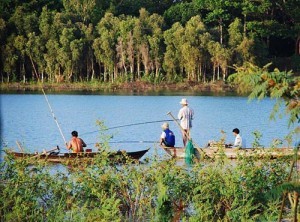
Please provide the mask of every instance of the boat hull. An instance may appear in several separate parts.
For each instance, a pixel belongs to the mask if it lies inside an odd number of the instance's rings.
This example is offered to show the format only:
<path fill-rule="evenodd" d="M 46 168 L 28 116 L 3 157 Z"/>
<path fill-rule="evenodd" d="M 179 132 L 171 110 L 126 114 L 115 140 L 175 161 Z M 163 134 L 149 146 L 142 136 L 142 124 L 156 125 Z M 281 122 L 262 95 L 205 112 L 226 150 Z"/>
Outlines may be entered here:
<path fill-rule="evenodd" d="M 82 161 L 87 160 L 87 161 L 95 159 L 97 155 L 101 155 L 101 152 L 93 152 L 71 153 L 61 153 L 56 155 L 54 154 L 35 154 L 31 153 L 13 152 L 8 152 L 11 154 L 16 158 L 27 158 L 44 160 L 48 162 L 56 163 L 60 163 L 65 162 L 79 160 L 77 161 Z M 109 159 L 114 160 L 121 162 L 125 162 L 129 160 L 136 161 L 137 161 L 141 158 L 147 153 L 149 149 L 145 149 L 147 150 L 133 151 L 135 152 L 118 151 L 110 153 L 108 156 Z"/>
<path fill-rule="evenodd" d="M 205 158 L 216 158 L 225 157 L 229 159 L 236 159 L 240 156 L 251 156 L 259 158 L 266 158 L 275 159 L 277 158 L 290 156 L 294 155 L 294 149 L 290 148 L 234 148 L 194 148 L 196 158 L 199 159 L 202 157 Z M 185 149 L 181 147 L 162 147 L 168 154 L 174 158 L 182 159 L 185 158 Z M 300 154 L 300 152 L 297 153 Z"/>

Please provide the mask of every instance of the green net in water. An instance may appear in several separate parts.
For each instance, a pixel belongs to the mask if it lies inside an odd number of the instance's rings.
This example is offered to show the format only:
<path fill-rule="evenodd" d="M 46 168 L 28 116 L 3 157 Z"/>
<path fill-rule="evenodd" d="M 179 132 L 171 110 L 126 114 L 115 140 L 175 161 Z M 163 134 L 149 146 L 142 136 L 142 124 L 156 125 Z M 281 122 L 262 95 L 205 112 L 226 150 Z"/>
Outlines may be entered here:
<path fill-rule="evenodd" d="M 189 140 L 186 145 L 185 150 L 185 161 L 187 164 L 191 164 L 193 162 L 193 158 L 195 153 L 194 147 L 192 141 L 193 140 Z"/>

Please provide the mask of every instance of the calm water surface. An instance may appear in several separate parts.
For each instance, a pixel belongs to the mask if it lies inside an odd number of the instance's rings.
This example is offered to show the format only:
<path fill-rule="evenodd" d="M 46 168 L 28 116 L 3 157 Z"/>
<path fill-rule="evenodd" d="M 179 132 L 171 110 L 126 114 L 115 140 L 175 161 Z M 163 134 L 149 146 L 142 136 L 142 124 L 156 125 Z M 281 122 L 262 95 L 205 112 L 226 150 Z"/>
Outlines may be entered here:
<path fill-rule="evenodd" d="M 99 133 L 95 132 L 100 128 L 96 125 L 96 120 L 102 120 L 108 128 L 116 127 L 131 124 L 169 119 L 167 112 L 171 111 L 176 117 L 180 106 L 181 96 L 150 96 L 82 95 L 48 95 L 49 101 L 65 136 L 66 140 L 70 140 L 70 132 L 74 130 L 79 131 L 79 136 L 83 138 L 89 147 L 93 148 L 95 143 L 99 141 Z M 287 118 L 270 121 L 269 116 L 275 101 L 268 99 L 258 102 L 249 103 L 247 97 L 186 96 L 195 113 L 195 118 L 193 124 L 192 137 L 197 144 L 203 146 L 210 140 L 219 140 L 221 136 L 220 130 L 226 131 L 226 142 L 233 142 L 232 129 L 236 127 L 240 129 L 242 137 L 246 139 L 247 146 L 251 146 L 254 138 L 251 133 L 258 129 L 263 135 L 261 142 L 264 146 L 269 146 L 273 139 L 284 139 L 290 130 L 287 125 Z M 2 145 L 18 150 L 15 141 L 19 140 L 28 151 L 39 151 L 50 149 L 58 145 L 64 148 L 64 142 L 43 95 L 21 94 L 1 94 L 1 133 Z M 150 147 L 158 147 L 152 141 L 158 141 L 161 131 L 161 122 L 117 128 L 105 131 L 108 134 L 112 134 L 111 145 L 113 149 L 124 149 L 132 151 Z M 170 122 L 170 128 L 176 133 L 176 146 L 182 146 L 180 131 L 174 122 Z"/>

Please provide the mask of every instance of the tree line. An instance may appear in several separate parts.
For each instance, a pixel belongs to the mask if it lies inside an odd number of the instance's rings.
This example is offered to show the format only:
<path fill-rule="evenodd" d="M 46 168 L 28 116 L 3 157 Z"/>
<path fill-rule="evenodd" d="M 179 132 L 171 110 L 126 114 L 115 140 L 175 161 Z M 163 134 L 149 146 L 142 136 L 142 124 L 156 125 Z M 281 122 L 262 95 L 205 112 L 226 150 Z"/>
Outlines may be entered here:
<path fill-rule="evenodd" d="M 0 73 L 2 82 L 10 82 L 19 81 L 26 82 L 38 80 L 48 82 L 98 81 L 107 82 L 122 82 L 143 80 L 176 82 L 187 81 L 202 82 L 224 80 L 234 71 L 234 65 L 240 66 L 247 62 L 260 65 L 272 62 L 275 66 L 285 69 L 300 70 L 300 11 L 297 0 L 278 1 L 274 0 L 261 0 L 257 1 L 249 0 L 203 0 L 181 1 L 166 0 L 162 1 L 128 0 L 119 1 L 115 0 L 108 1 L 98 0 L 63 0 L 54 2 L 49 0 L 38 1 L 34 0 L 21 1 L 11 0 L 5 0 L 0 2 L 0 34 L 1 50 Z"/>

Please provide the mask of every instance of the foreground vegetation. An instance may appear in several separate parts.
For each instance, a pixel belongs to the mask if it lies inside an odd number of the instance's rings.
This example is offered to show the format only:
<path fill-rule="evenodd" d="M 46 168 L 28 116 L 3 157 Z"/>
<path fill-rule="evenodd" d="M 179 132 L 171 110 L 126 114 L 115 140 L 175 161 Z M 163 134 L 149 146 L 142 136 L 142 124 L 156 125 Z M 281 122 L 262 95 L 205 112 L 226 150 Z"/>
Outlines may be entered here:
<path fill-rule="evenodd" d="M 31 165 L 33 159 L 15 160 L 8 155 L 1 165 L 0 214 L 0 221 L 169 221 L 173 220 L 196 221 L 276 221 L 280 213 L 281 195 L 284 191 L 282 184 L 288 180 L 291 161 L 287 160 L 267 160 L 261 161 L 255 158 L 240 158 L 234 163 L 224 159 L 204 160 L 190 167 L 178 165 L 174 160 L 168 160 L 155 156 L 149 159 L 146 164 L 127 164 L 119 165 L 108 162 L 105 150 L 101 156 L 100 154 L 92 165 L 74 161 L 64 168 L 51 165 L 41 162 Z M 289 201 L 285 202 L 284 218 L 290 218 L 293 207 Z"/>

